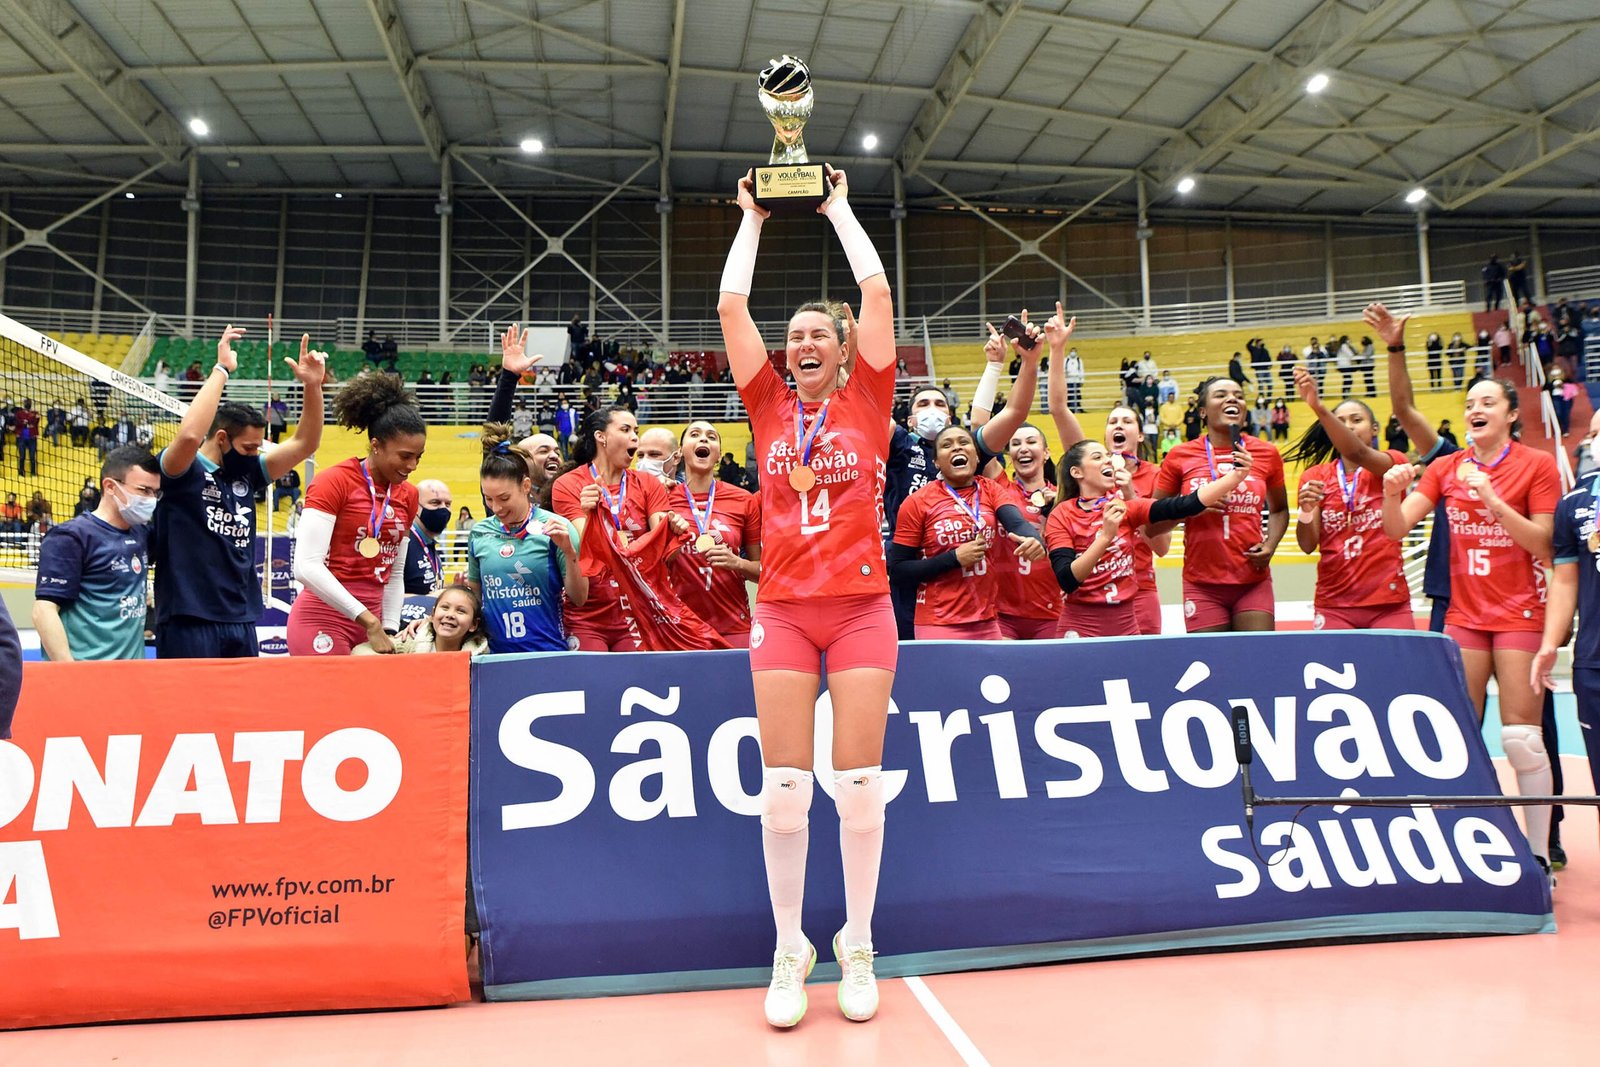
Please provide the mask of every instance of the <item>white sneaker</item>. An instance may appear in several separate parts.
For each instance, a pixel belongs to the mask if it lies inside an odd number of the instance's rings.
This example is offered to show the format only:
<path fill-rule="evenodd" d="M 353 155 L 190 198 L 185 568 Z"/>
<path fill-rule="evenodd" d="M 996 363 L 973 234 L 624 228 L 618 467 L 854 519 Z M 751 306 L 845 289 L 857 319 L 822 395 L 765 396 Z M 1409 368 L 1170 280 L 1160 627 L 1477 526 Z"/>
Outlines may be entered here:
<path fill-rule="evenodd" d="M 842 977 L 838 989 L 838 1000 L 842 1012 L 847 1019 L 860 1022 L 873 1019 L 879 1006 L 879 995 L 873 967 L 874 952 L 870 943 L 847 946 L 843 944 L 843 930 L 833 940 L 834 954 L 841 968 Z"/>
<path fill-rule="evenodd" d="M 810 942 L 806 941 L 803 955 L 781 949 L 775 952 L 772 977 L 765 999 L 765 1016 L 771 1026 L 782 1029 L 792 1028 L 800 1022 L 806 1012 L 808 1001 L 804 983 L 816 965 L 816 952 Z"/>

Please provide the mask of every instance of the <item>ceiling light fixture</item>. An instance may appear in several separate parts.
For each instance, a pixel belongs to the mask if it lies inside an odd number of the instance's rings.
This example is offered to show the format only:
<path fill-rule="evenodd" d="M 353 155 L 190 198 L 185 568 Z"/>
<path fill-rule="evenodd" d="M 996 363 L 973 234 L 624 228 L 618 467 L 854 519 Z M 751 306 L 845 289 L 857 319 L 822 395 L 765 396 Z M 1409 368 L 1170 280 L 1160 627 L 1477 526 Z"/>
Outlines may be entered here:
<path fill-rule="evenodd" d="M 1316 95 L 1324 91 L 1330 83 L 1330 79 L 1328 75 L 1324 73 L 1316 73 L 1307 82 L 1305 86 L 1305 91 L 1309 94 Z"/>
<path fill-rule="evenodd" d="M 541 153 L 544 149 L 544 144 L 539 138 L 531 137 L 523 139 L 520 143 L 520 147 L 523 152 L 530 154 L 536 154 Z"/>
<path fill-rule="evenodd" d="M 124 193 L 125 198 L 131 200 L 135 199 L 135 194 L 130 191 Z"/>
<path fill-rule="evenodd" d="M 1195 179 L 1190 176 L 1185 176 L 1179 180 L 1176 186 L 1176 191 L 1180 194 L 1187 194 L 1193 191 L 1196 185 Z"/>
<path fill-rule="evenodd" d="M 201 117 L 194 117 L 188 122 L 188 127 L 193 134 L 198 137 L 205 137 L 209 132 L 209 126 Z"/>
<path fill-rule="evenodd" d="M 1405 203 L 1412 205 L 1416 205 L 1424 201 L 1427 197 L 1427 193 L 1425 189 L 1420 186 L 1409 191 L 1405 197 Z"/>
<path fill-rule="evenodd" d="M 868 133 L 863 137 L 862 144 L 865 151 L 874 151 L 878 147 L 879 140 L 876 134 L 872 133 Z"/>

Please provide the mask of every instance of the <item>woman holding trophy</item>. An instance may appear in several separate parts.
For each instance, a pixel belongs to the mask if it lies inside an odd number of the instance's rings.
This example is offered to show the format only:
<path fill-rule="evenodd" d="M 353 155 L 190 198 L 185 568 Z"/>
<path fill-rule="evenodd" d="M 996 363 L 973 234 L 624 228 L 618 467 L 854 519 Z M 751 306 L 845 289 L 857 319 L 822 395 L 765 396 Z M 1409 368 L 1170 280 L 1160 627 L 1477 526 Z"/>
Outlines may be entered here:
<path fill-rule="evenodd" d="M 818 211 L 832 223 L 861 291 L 859 325 L 847 308 L 819 302 L 802 305 L 789 322 L 785 348 L 793 389 L 774 370 L 748 307 L 761 228 L 770 212 L 757 201 L 755 170 L 738 183 L 742 222 L 726 261 L 718 307 L 732 375 L 751 417 L 761 477 L 764 553 L 749 647 L 764 769 L 761 819 L 766 870 L 777 934 L 772 980 L 765 999 L 766 1018 L 776 1028 L 794 1027 L 807 1009 L 804 984 L 817 953 L 800 929 L 813 783 L 814 713 L 825 660 L 833 714 L 831 791 L 839 814 L 847 920 L 832 944 L 843 973 L 838 999 L 845 1017 L 864 1022 L 878 1010 L 870 929 L 882 849 L 885 804 L 881 767 L 884 732 L 897 658 L 897 637 L 879 528 L 895 373 L 894 308 L 883 263 L 848 203 L 846 174 L 824 167 L 828 181 Z M 805 159 L 798 129 L 811 105 L 806 65 L 785 55 L 761 73 L 763 102 L 780 134 L 772 158 L 791 175 Z"/>

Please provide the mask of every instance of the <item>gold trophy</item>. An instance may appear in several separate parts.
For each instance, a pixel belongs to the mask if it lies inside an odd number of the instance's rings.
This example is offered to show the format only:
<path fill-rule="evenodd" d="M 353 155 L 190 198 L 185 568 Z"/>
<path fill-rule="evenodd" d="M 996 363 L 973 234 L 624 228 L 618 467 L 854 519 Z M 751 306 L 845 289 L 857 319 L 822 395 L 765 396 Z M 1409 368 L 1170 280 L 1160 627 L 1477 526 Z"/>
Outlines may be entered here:
<path fill-rule="evenodd" d="M 754 193 L 757 204 L 774 213 L 793 213 L 805 210 L 814 211 L 828 196 L 831 187 L 824 165 L 809 161 L 803 138 L 803 128 L 813 112 L 814 102 L 808 66 L 798 58 L 786 54 L 770 61 L 758 77 L 758 94 L 763 109 L 775 129 L 775 137 L 768 165 L 754 167 Z"/>

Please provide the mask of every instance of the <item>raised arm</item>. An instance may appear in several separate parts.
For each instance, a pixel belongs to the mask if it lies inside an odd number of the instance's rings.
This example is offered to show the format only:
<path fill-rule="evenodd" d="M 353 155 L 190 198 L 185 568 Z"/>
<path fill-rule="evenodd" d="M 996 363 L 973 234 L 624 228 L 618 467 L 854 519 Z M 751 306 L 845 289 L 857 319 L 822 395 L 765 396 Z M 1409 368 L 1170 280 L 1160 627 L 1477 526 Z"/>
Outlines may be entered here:
<path fill-rule="evenodd" d="M 522 376 L 545 359 L 543 354 L 527 355 L 525 347 L 527 332 L 514 323 L 506 330 L 501 339 L 502 361 L 501 371 L 485 422 L 490 423 L 510 422 L 511 418 L 514 394 Z"/>
<path fill-rule="evenodd" d="M 727 258 L 721 282 L 718 309 L 730 371 L 738 388 L 752 382 L 768 360 L 767 349 L 749 312 L 749 298 L 762 225 L 769 213 L 756 204 L 753 191 L 753 170 L 739 180 L 737 202 L 742 211 L 742 220 Z"/>
<path fill-rule="evenodd" d="M 1402 540 L 1425 514 L 1434 508 L 1436 501 L 1418 490 L 1407 495 L 1406 491 L 1414 477 L 1414 469 L 1409 465 L 1401 466 L 1397 465 L 1386 473 L 1383 480 L 1384 497 L 1382 510 L 1383 530 L 1386 536 L 1397 541 Z"/>
<path fill-rule="evenodd" d="M 1382 303 L 1373 303 L 1364 310 L 1363 319 L 1386 344 L 1388 351 L 1387 373 L 1393 414 L 1406 432 L 1419 454 L 1426 456 L 1432 452 L 1439 440 L 1435 429 L 1416 407 L 1412 385 L 1405 359 L 1404 327 L 1410 316 L 1406 315 L 1396 319 Z"/>
<path fill-rule="evenodd" d="M 1389 453 L 1358 437 L 1333 414 L 1321 401 L 1315 380 L 1305 368 L 1297 366 L 1294 372 L 1294 384 L 1301 398 L 1316 417 L 1340 455 L 1355 454 L 1359 465 L 1381 478 L 1394 464 L 1393 458 Z"/>
<path fill-rule="evenodd" d="M 295 434 L 264 457 L 267 478 L 275 480 L 315 453 L 320 444 L 325 418 L 325 408 L 323 392 L 327 352 L 309 349 L 310 335 L 302 334 L 298 360 L 285 357 L 284 362 L 302 385 L 302 408 Z"/>
<path fill-rule="evenodd" d="M 1075 327 L 1075 315 L 1070 321 L 1066 319 L 1062 304 L 1058 300 L 1055 314 L 1045 325 L 1044 332 L 1049 348 L 1050 361 L 1047 373 L 1047 405 L 1058 432 L 1063 452 L 1085 437 L 1080 422 L 1070 409 L 1065 376 L 1065 354 L 1068 341 Z"/>
<path fill-rule="evenodd" d="M 892 368 L 896 362 L 895 325 L 892 293 L 884 266 L 870 238 L 854 215 L 848 200 L 848 186 L 846 173 L 828 166 L 827 171 L 832 184 L 830 194 L 819 209 L 832 223 L 861 292 L 861 297 L 854 349 L 856 356 L 878 370 Z"/>
<path fill-rule="evenodd" d="M 173 441 L 162 453 L 161 462 L 164 473 L 170 477 L 180 477 L 188 471 L 209 432 L 226 385 L 232 373 L 237 367 L 237 358 L 231 347 L 232 341 L 240 339 L 247 331 L 229 323 L 217 345 L 217 360 L 211 373 L 192 400 Z"/>
<path fill-rule="evenodd" d="M 993 455 L 1006 453 L 1011 438 L 1028 417 L 1036 390 L 1039 364 L 1043 351 L 1043 331 L 1036 325 L 1027 323 L 1027 312 L 1024 308 L 1021 318 L 1035 344 L 1030 350 L 1008 339 L 1013 352 L 1022 362 L 1009 394 L 1005 408 L 979 430 L 984 445 Z"/>

